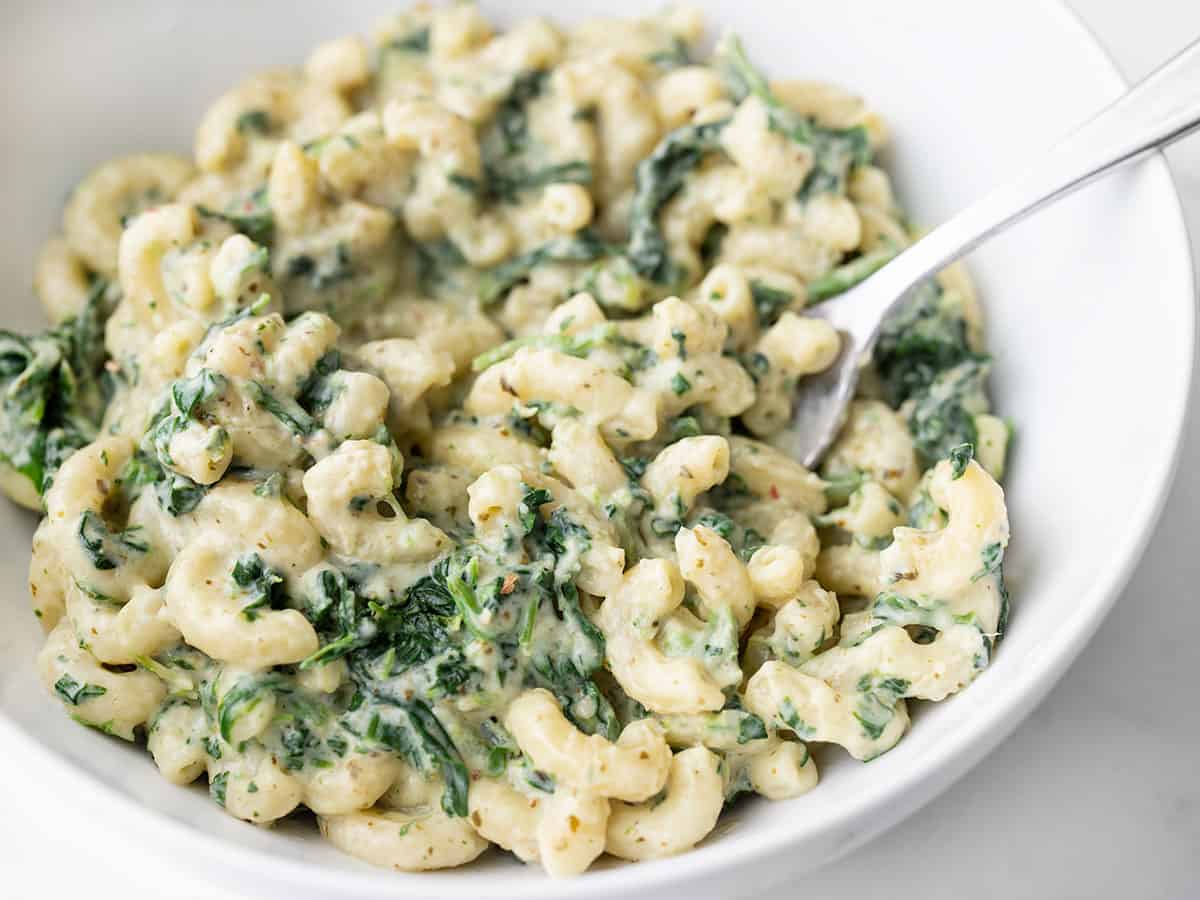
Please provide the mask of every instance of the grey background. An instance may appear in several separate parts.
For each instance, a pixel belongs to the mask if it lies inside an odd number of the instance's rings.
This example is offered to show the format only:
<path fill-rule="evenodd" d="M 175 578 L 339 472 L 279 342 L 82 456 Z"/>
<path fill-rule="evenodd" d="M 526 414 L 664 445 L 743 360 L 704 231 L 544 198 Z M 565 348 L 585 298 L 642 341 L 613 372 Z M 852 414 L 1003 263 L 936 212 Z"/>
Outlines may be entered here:
<path fill-rule="evenodd" d="M 837 863 L 780 889 L 774 896 L 845 900 L 881 896 L 927 900 L 1126 898 L 1145 900 L 1200 898 L 1200 682 L 1193 667 L 1200 614 L 1195 588 L 1200 579 L 1200 474 L 1192 465 L 1200 456 L 1200 391 L 1195 390 L 1178 479 L 1145 557 L 1109 618 L 1062 682 L 1003 745 L 957 785 L 900 826 Z M 133 895 L 169 896 L 183 900 L 240 900 L 210 886 L 169 877 L 172 862 L 141 853 L 95 822 L 73 835 L 52 809 L 21 811 L 0 817 L 0 858 L 5 864 L 3 896 L 126 898 Z M 1070 0 L 1130 79 L 1140 78 L 1158 62 L 1200 35 L 1200 0 Z M 1168 153 L 1195 243 L 1200 245 L 1200 133 Z M 20 790 L 20 772 L 0 772 L 9 803 Z M 1109 427 L 1121 428 L 1118 409 Z M 1008 0 L 964 0 L 1002 5 Z"/>
<path fill-rule="evenodd" d="M 1149 549 L 1108 619 L 1060 684 L 1006 742 L 958 784 L 900 826 L 828 868 L 805 877 L 791 894 L 833 899 L 888 895 L 926 900 L 1125 897 L 1150 900 L 1200 897 L 1200 706 L 1195 673 L 1195 636 L 1200 628 L 1200 544 L 1196 530 L 1200 522 L 1200 385 L 1194 372 L 1192 400 L 1177 479 Z M 1200 2 L 1190 0 L 1071 0 L 1070 4 L 1088 24 L 1128 78 L 1135 81 L 1200 34 Z M 1195 258 L 1200 259 L 1200 140 L 1198 133 L 1166 153 L 1185 208 Z M 1118 410 L 1109 427 L 1121 427 Z"/>

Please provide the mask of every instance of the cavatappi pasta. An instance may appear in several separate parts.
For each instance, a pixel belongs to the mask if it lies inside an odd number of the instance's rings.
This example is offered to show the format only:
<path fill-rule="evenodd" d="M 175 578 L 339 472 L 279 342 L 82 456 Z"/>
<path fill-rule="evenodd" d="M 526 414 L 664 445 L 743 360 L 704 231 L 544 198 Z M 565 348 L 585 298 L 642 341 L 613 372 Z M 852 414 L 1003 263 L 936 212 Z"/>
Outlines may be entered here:
<path fill-rule="evenodd" d="M 558 877 L 582 872 L 602 853 L 637 861 L 683 852 L 707 836 L 724 808 L 745 792 L 792 799 L 818 783 L 810 742 L 836 744 L 861 761 L 888 751 L 906 732 L 910 700 L 940 700 L 968 685 L 986 665 L 1007 616 L 1001 566 L 1009 532 L 1001 487 L 1009 428 L 989 413 L 979 309 L 966 274 L 953 269 L 921 288 L 888 325 L 839 440 L 815 473 L 775 449 L 797 381 L 826 368 L 838 353 L 838 334 L 803 311 L 866 277 L 911 239 L 885 173 L 873 161 L 887 130 L 861 99 L 822 83 L 765 80 L 732 37 L 704 59 L 700 16 L 686 9 L 565 29 L 538 18 L 497 33 L 472 4 L 415 8 L 379 24 L 369 40 L 343 37 L 318 46 L 301 67 L 256 74 L 218 98 L 199 123 L 192 158 L 154 152 L 109 161 L 79 183 L 36 265 L 35 289 L 54 326 L 36 337 L 0 333 L 0 488 L 44 516 L 34 538 L 30 580 L 34 611 L 49 634 L 36 664 L 48 688 L 78 722 L 147 746 L 166 779 L 182 786 L 205 776 L 213 799 L 235 817 L 265 826 L 305 805 L 333 844 L 369 862 L 408 871 L 465 865 L 494 844 Z"/>

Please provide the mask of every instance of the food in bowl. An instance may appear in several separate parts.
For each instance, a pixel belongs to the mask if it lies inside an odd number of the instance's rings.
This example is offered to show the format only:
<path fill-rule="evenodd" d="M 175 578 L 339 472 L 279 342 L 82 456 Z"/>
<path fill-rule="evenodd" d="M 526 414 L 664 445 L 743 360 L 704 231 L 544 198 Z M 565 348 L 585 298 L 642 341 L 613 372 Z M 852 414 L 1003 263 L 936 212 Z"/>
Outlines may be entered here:
<path fill-rule="evenodd" d="M 940 700 L 968 685 L 987 664 L 1008 612 L 1001 565 L 1009 531 L 1001 487 L 1009 427 L 989 412 L 980 312 L 969 279 L 955 267 L 922 287 L 888 324 L 843 431 L 816 474 L 771 444 L 789 427 L 793 386 L 835 359 L 838 334 L 803 311 L 867 277 L 911 239 L 876 153 L 886 137 L 881 121 L 855 97 L 823 84 L 766 81 L 732 37 L 703 61 L 700 17 L 685 10 L 564 30 L 536 18 L 497 35 L 473 5 L 415 9 L 381 23 L 370 43 L 347 37 L 317 47 L 303 67 L 255 76 L 218 99 L 199 124 L 193 160 L 157 152 L 107 162 L 78 185 L 36 268 L 36 290 L 55 326 L 37 336 L 0 335 L 3 489 L 43 513 L 29 574 L 34 610 L 49 633 L 37 664 L 45 684 L 76 720 L 128 741 L 143 738 L 164 776 L 181 786 L 206 775 L 212 798 L 237 818 L 266 826 L 305 805 L 333 844 L 370 862 L 409 871 L 467 864 L 493 843 L 557 876 L 581 873 L 602 853 L 634 861 L 679 853 L 701 841 L 740 794 L 795 798 L 818 782 L 809 742 L 836 744 L 861 761 L 888 751 L 908 728 L 907 699 Z"/>

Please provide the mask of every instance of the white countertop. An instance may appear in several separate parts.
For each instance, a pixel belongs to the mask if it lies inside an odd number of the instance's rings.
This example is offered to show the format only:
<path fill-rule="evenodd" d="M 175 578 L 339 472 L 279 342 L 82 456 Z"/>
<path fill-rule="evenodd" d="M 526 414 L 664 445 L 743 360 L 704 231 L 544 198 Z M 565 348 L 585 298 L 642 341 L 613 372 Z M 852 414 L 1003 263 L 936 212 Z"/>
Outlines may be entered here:
<path fill-rule="evenodd" d="M 793 893 L 823 900 L 881 895 L 926 900 L 1131 897 L 1141 899 L 1200 897 L 1200 779 L 1196 775 L 1200 712 L 1193 659 L 1195 634 L 1200 630 L 1200 603 L 1193 592 L 1200 579 L 1196 537 L 1200 527 L 1200 390 L 1195 390 L 1179 475 L 1149 550 L 1108 620 L 1065 678 L 1013 736 L 961 782 L 897 828 L 830 867 L 803 877 Z M 4 864 L 3 896 L 54 898 L 85 895 L 100 900 L 136 896 L 162 897 L 169 882 L 171 899 L 240 900 L 202 883 L 181 886 L 177 877 L 167 878 L 172 863 L 132 849 L 98 822 L 91 827 L 65 826 L 69 797 L 47 809 L 44 789 L 32 790 L 11 767 L 0 766 L 0 859 Z M 1200 3 L 1190 0 L 1071 0 L 1128 76 L 1136 79 L 1200 32 Z M 1200 247 L 1200 138 L 1198 134 L 1168 154 L 1196 244 Z"/>

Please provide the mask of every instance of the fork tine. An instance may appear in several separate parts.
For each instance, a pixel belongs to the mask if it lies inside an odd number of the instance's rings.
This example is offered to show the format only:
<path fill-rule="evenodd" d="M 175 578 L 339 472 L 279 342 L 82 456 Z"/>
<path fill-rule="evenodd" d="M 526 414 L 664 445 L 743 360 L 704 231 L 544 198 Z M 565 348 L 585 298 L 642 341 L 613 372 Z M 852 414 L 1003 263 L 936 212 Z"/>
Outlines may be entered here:
<path fill-rule="evenodd" d="M 846 416 L 849 402 L 855 391 L 864 358 L 854 337 L 846 331 L 838 331 L 842 341 L 841 351 L 831 366 L 819 374 L 802 379 L 793 395 L 791 426 L 772 438 L 770 443 L 800 461 L 808 468 L 814 468 L 833 441 Z"/>

